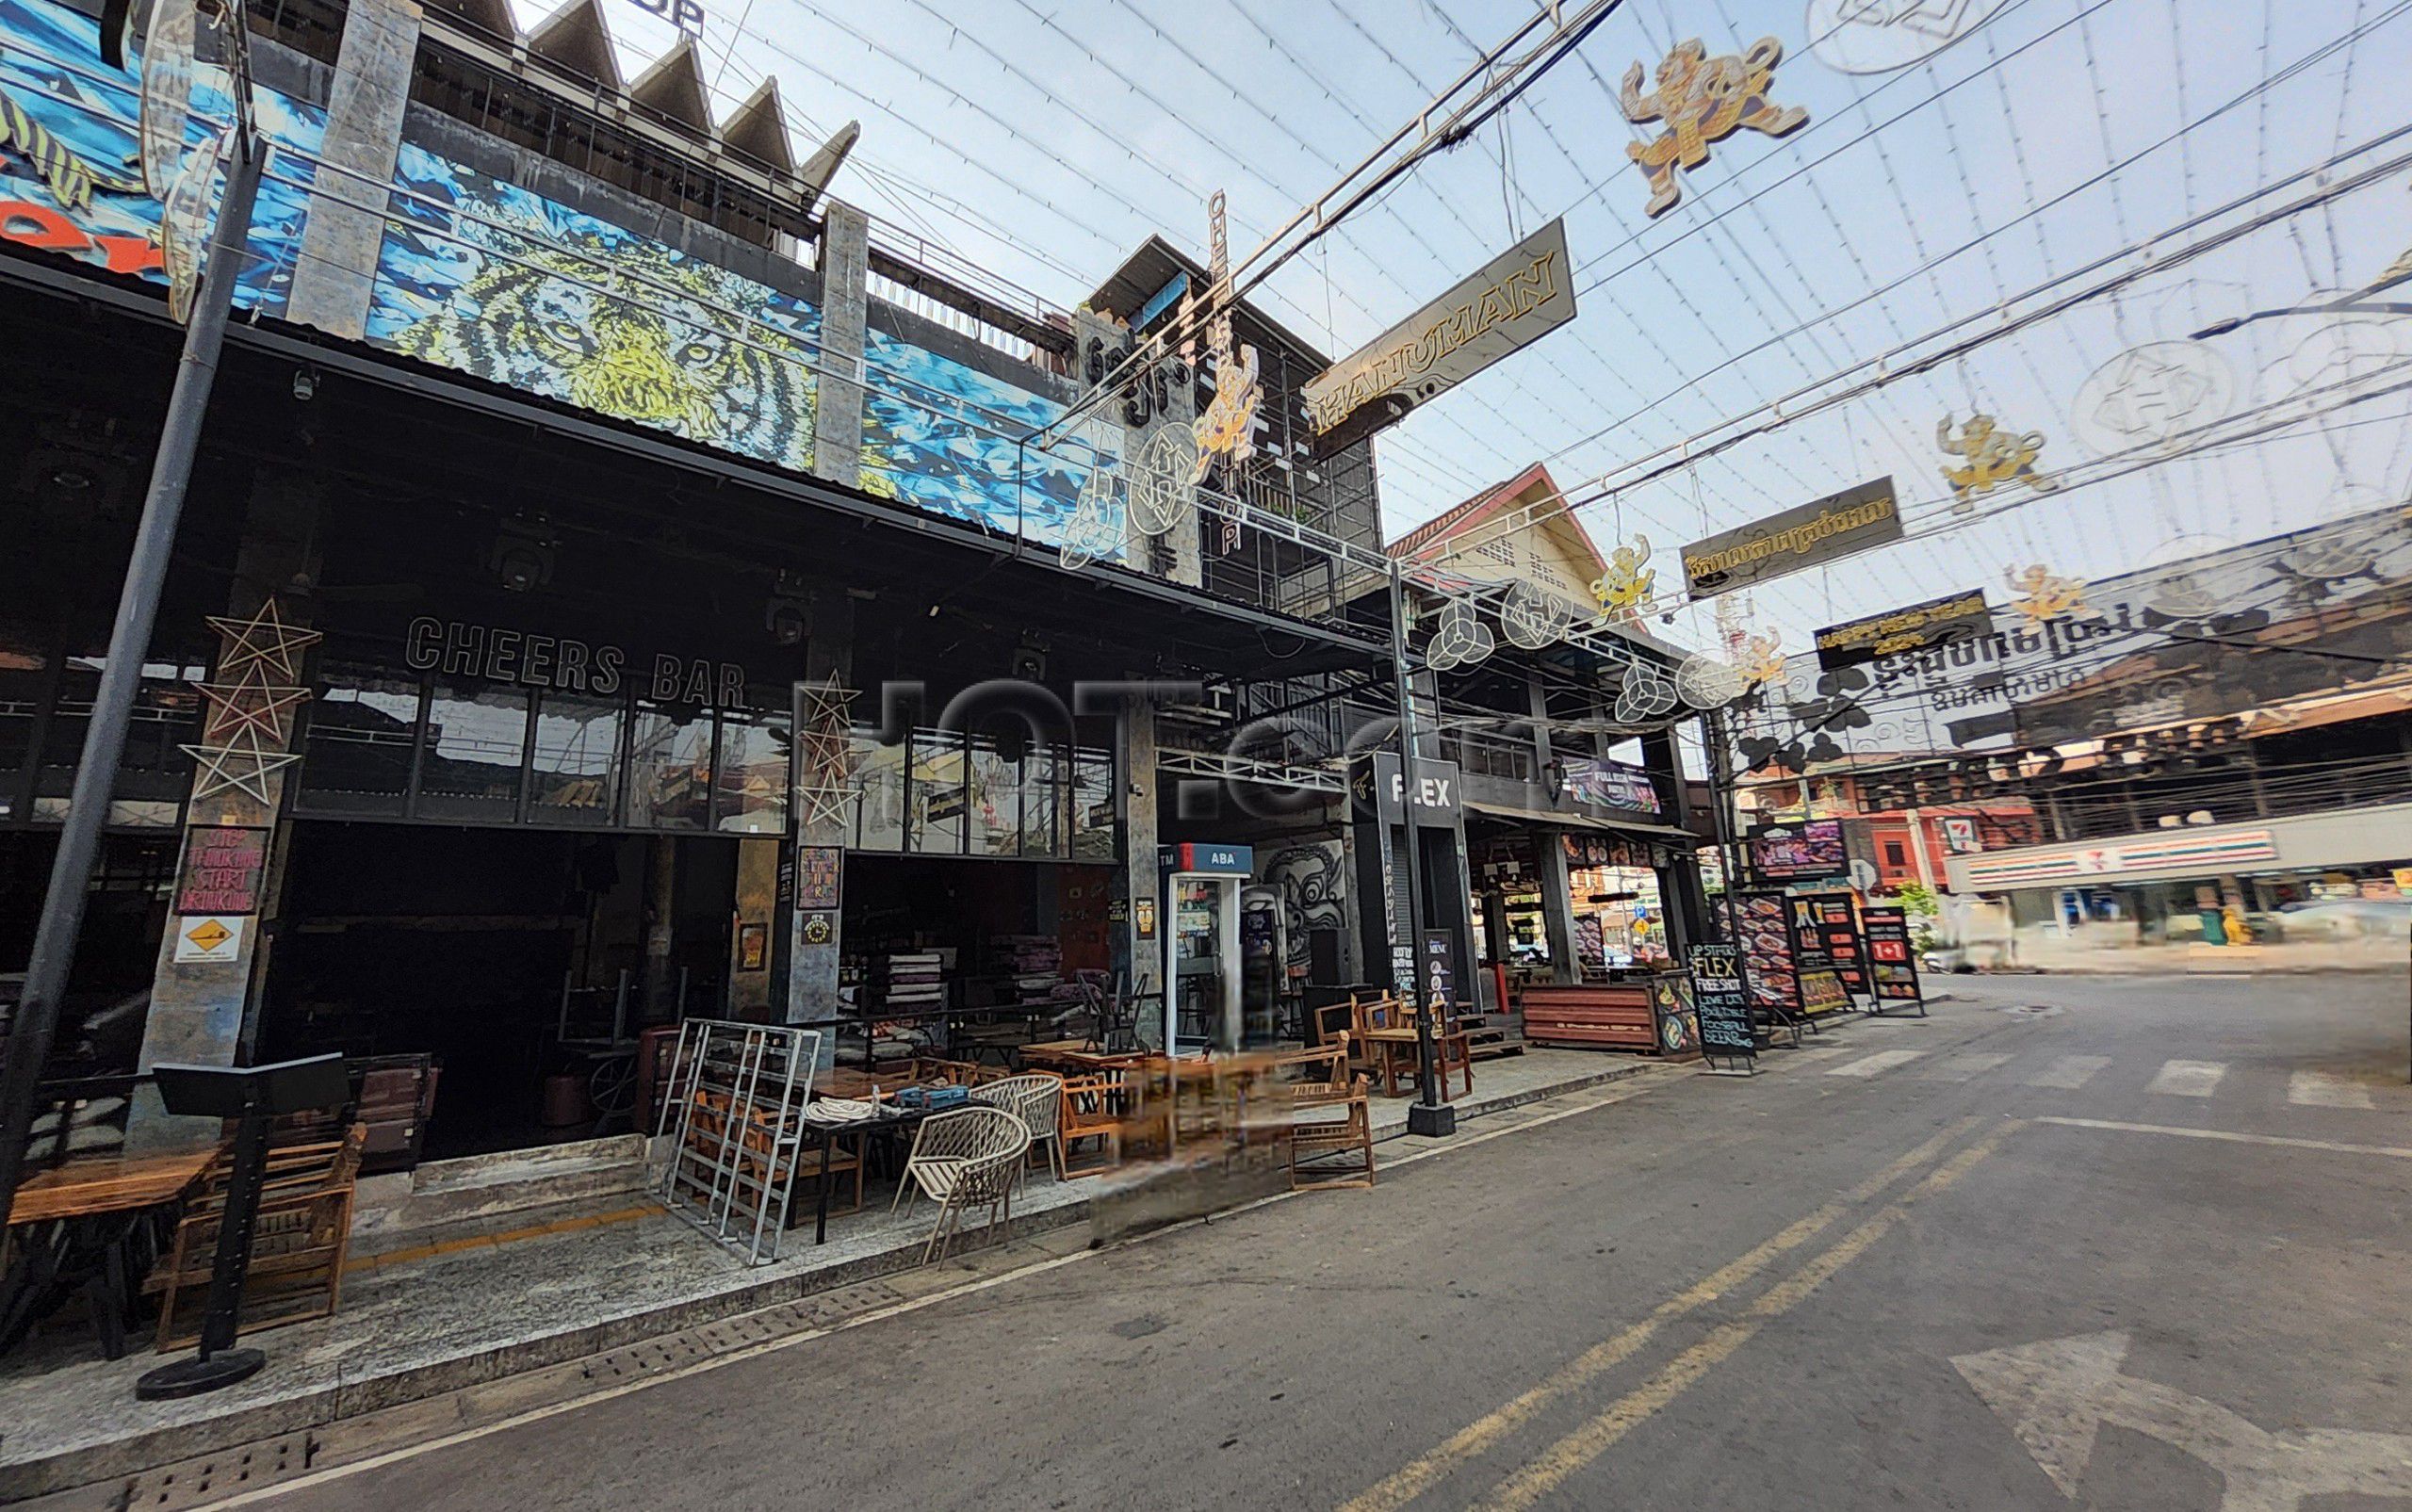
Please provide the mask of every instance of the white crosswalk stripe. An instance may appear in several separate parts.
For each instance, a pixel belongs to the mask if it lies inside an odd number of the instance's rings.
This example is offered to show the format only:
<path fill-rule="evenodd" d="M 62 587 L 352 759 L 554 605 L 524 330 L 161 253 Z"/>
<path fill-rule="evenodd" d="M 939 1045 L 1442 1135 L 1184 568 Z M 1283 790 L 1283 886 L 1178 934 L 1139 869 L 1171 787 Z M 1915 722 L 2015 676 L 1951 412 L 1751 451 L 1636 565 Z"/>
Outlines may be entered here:
<path fill-rule="evenodd" d="M 2069 1090 L 2081 1088 L 2110 1064 L 2110 1056 L 2065 1055 L 2057 1058 L 2047 1066 L 2025 1079 L 2026 1084 L 2037 1087 Z"/>
<path fill-rule="evenodd" d="M 2146 1089 L 2147 1093 L 2202 1098 L 2211 1097 L 2227 1072 L 2226 1063 L 2174 1059 L 2164 1063 Z"/>
<path fill-rule="evenodd" d="M 2371 1110 L 2375 1106 L 2371 1088 L 2331 1072 L 2305 1069 L 2293 1072 L 2290 1079 L 2288 1101 L 2293 1105 L 2330 1108 Z"/>
<path fill-rule="evenodd" d="M 2011 1057 L 2005 1053 L 1965 1053 L 1948 1056 L 1916 1073 L 1919 1079 L 1958 1082 L 1994 1069 L 2006 1063 Z"/>
<path fill-rule="evenodd" d="M 1871 1078 L 1922 1057 L 1925 1052 L 1916 1050 L 1886 1050 L 1870 1054 L 1850 1063 L 1831 1068 L 1825 1074 L 1832 1076 L 1844 1076 L 1863 1079 Z"/>

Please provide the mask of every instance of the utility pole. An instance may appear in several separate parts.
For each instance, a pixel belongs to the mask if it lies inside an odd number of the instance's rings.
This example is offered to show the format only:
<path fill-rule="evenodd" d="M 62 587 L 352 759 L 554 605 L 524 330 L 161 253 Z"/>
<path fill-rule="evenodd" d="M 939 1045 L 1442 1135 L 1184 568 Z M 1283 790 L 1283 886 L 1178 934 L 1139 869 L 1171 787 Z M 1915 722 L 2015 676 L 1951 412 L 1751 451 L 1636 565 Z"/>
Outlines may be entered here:
<path fill-rule="evenodd" d="M 1417 1102 L 1409 1109 L 1409 1132 L 1431 1136 L 1454 1134 L 1457 1114 L 1439 1096 L 1433 1007 L 1424 988 L 1422 927 L 1424 916 L 1419 827 L 1416 813 L 1419 778 L 1409 662 L 1406 650 L 1402 576 L 1395 557 L 1390 564 L 1390 600 L 1393 666 L 1400 744 L 1400 804 L 1404 832 L 1404 870 L 1407 890 L 1410 968 L 1406 987 L 1414 1005 L 1417 1034 Z M 1376 796 L 1376 820 L 1380 821 L 1378 791 Z"/>
<path fill-rule="evenodd" d="M 222 202 L 198 286 L 142 511 L 35 937 L 22 995 L 8 1031 L 5 1068 L 0 1066 L 0 1213 L 7 1212 L 18 1187 L 40 1081 L 48 1057 L 80 932 L 96 857 L 223 343 L 266 153 L 251 116 L 245 14 L 236 0 L 227 0 L 220 38 L 229 57 L 237 116 Z"/>

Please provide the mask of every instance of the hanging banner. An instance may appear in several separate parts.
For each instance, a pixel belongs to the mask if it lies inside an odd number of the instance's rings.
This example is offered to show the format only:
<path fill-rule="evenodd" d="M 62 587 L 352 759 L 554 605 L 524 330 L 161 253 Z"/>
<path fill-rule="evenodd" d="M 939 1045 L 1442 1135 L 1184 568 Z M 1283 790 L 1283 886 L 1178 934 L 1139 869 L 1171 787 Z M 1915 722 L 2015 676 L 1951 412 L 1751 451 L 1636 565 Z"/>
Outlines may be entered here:
<path fill-rule="evenodd" d="M 1575 302 L 1562 218 L 1545 226 L 1362 349 L 1305 383 L 1303 396 L 1320 456 L 1328 456 L 1396 421 L 1419 406 L 1574 317 Z"/>
<path fill-rule="evenodd" d="M 1745 837 L 1752 869 L 1761 880 L 1772 882 L 1838 877 L 1846 874 L 1848 864 L 1841 821 L 1828 820 L 1791 824 L 1762 826 Z"/>
<path fill-rule="evenodd" d="M 1815 636 L 1818 665 L 1828 671 L 1866 663 L 1885 655 L 1933 649 L 1992 635 L 1992 613 L 1982 590 L 1970 590 L 1818 630 Z"/>
<path fill-rule="evenodd" d="M 1755 583 L 1903 538 L 1892 478 L 1888 476 L 1684 546 L 1682 553 L 1687 592 L 1698 599 Z"/>

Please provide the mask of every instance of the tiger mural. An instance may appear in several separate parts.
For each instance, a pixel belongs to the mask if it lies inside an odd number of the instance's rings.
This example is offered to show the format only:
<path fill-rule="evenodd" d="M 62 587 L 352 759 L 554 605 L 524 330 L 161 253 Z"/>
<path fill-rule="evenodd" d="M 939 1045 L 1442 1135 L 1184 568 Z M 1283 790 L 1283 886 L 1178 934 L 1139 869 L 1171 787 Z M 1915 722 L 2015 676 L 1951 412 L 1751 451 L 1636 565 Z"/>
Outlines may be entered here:
<path fill-rule="evenodd" d="M 809 470 L 814 453 L 816 331 L 810 328 L 811 307 L 645 238 L 605 236 L 576 226 L 545 240 L 481 228 L 491 250 L 472 250 L 475 269 L 437 306 L 392 330 L 382 343 L 402 353 L 797 471 Z"/>

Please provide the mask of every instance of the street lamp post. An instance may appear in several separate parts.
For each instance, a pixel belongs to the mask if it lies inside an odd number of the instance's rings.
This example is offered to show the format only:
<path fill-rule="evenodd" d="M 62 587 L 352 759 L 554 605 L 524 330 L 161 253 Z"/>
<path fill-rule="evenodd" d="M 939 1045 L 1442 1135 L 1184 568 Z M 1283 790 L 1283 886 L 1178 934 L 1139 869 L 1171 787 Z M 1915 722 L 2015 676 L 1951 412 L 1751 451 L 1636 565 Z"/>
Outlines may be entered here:
<path fill-rule="evenodd" d="M 0 1076 L 0 1214 L 8 1211 L 19 1183 L 41 1075 L 48 1057 L 80 932 L 98 850 L 220 354 L 266 153 L 246 107 L 247 69 L 235 70 L 238 115 L 222 202 L 198 287 L 85 739 Z M 228 6 L 228 31 L 238 34 L 245 22 L 239 6 Z"/>
<path fill-rule="evenodd" d="M 1432 1005 L 1423 987 L 1422 930 L 1423 917 L 1420 834 L 1415 809 L 1419 780 L 1409 662 L 1406 648 L 1401 569 L 1394 558 L 1390 567 L 1390 607 L 1393 667 L 1400 745 L 1400 806 L 1404 829 L 1402 867 L 1407 887 L 1409 966 L 1405 986 L 1414 1006 L 1417 1035 L 1417 1102 L 1409 1109 L 1409 1132 L 1438 1137 L 1455 1133 L 1456 1111 L 1442 1100 L 1438 1084 Z M 1376 821 L 1380 823 L 1378 792 L 1376 798 Z"/>

